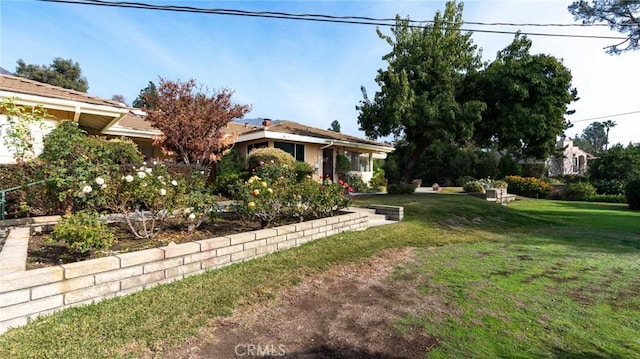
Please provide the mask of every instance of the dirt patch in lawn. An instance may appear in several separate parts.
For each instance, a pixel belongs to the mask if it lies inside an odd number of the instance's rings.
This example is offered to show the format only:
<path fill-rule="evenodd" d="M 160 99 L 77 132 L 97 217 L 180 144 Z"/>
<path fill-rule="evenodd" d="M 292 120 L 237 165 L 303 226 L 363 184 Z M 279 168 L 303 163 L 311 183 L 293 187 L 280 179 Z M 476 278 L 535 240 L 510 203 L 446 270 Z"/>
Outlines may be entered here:
<path fill-rule="evenodd" d="M 396 278 L 394 272 L 416 260 L 412 248 L 386 250 L 380 255 L 355 264 L 336 266 L 321 274 L 306 279 L 298 286 L 282 290 L 275 300 L 260 303 L 244 309 L 227 318 L 216 318 L 195 337 L 180 345 L 155 354 L 167 358 L 226 358 L 249 357 L 324 358 L 424 358 L 425 354 L 438 344 L 438 339 L 424 332 L 421 326 L 413 324 L 402 324 L 401 319 L 427 312 L 439 312 L 432 307 L 439 305 L 439 301 L 419 292 L 419 278 L 410 281 Z"/>

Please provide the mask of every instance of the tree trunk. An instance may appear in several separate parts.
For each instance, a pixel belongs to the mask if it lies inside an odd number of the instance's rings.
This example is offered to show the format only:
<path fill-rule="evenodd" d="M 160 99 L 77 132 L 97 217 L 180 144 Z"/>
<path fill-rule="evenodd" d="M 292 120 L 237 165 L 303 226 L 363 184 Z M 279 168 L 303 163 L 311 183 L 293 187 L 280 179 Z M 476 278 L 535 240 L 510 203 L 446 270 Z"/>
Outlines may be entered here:
<path fill-rule="evenodd" d="M 426 142 L 417 143 L 415 148 L 410 155 L 405 166 L 402 171 L 401 178 L 401 183 L 409 184 L 413 180 L 413 176 L 414 170 L 418 160 L 425 150 L 426 150 L 427 146 Z"/>
<path fill-rule="evenodd" d="M 212 160 L 209 166 L 209 174 L 207 180 L 207 185 L 211 185 L 215 184 L 217 176 L 217 162 L 213 161 Z"/>

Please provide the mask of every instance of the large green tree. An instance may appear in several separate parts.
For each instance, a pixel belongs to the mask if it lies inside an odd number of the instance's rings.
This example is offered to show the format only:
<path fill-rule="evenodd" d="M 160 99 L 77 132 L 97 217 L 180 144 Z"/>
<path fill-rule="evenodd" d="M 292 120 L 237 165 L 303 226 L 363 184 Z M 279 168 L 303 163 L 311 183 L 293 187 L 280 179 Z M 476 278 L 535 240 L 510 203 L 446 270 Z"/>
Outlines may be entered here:
<path fill-rule="evenodd" d="M 479 95 L 479 99 L 486 103 L 487 107 L 481 122 L 477 123 L 474 136 L 476 143 L 484 147 L 491 147 L 503 152 L 507 152 L 519 158 L 545 159 L 556 151 L 556 139 L 571 124 L 565 120 L 565 115 L 574 111 L 568 111 L 568 105 L 577 99 L 577 91 L 572 87 L 572 76 L 570 70 L 563 65 L 561 61 L 550 55 L 530 53 L 532 42 L 525 36 L 517 34 L 511 44 L 497 54 L 497 58 L 482 71 L 476 75 L 472 74 L 474 85 L 469 87 L 470 91 Z"/>
<path fill-rule="evenodd" d="M 26 64 L 22 59 L 18 59 L 15 75 L 21 77 L 27 78 L 32 80 L 82 92 L 87 92 L 89 86 L 86 78 L 82 76 L 82 72 L 79 63 L 75 62 L 71 59 L 55 58 L 51 65 L 42 65 Z"/>
<path fill-rule="evenodd" d="M 157 102 L 158 98 L 158 91 L 156 86 L 153 81 L 149 81 L 147 87 L 141 90 L 137 98 L 132 102 L 132 106 L 137 108 L 141 108 L 150 110 L 154 110 L 152 103 Z"/>
<path fill-rule="evenodd" d="M 607 52 L 611 54 L 619 54 L 626 51 L 638 50 L 640 47 L 640 0 L 599 0 L 587 1 L 582 0 L 574 1 L 568 8 L 569 12 L 573 15 L 576 20 L 581 20 L 585 24 L 592 24 L 596 22 L 603 22 L 609 25 L 611 29 L 620 32 L 628 37 L 625 41 L 607 47 Z"/>
<path fill-rule="evenodd" d="M 383 34 L 378 28 L 378 36 L 391 46 L 391 52 L 382 58 L 389 63 L 387 68 L 378 70 L 376 81 L 380 88 L 372 100 L 367 96 L 366 89 L 362 88 L 364 98 L 357 107 L 360 112 L 358 118 L 359 125 L 369 138 L 377 138 L 393 134 L 398 135 L 402 134 L 413 147 L 403 167 L 401 181 L 407 183 L 411 180 L 418 160 L 427 147 L 438 140 L 454 143 L 464 143 L 472 138 L 474 123 L 480 120 L 484 103 L 464 97 L 463 88 L 466 74 L 477 70 L 481 64 L 480 56 L 471 38 L 471 34 L 461 32 L 463 5 L 453 1 L 447 3 L 444 12 L 437 12 L 432 24 L 421 27 L 410 26 L 409 19 L 396 18 L 396 25 L 391 28 L 391 36 Z"/>
<path fill-rule="evenodd" d="M 583 131 L 578 141 L 574 140 L 574 144 L 586 151 L 595 155 L 599 154 L 605 150 L 607 143 L 607 136 L 605 130 L 605 126 L 600 122 L 593 122 L 583 130 Z"/>

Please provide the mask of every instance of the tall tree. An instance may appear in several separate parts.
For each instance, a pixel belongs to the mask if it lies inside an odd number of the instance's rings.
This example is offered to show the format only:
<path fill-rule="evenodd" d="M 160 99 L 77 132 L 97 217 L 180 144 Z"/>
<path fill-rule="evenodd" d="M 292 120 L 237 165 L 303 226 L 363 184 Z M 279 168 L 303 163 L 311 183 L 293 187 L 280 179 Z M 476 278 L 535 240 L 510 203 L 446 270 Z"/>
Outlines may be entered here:
<path fill-rule="evenodd" d="M 32 80 L 82 92 L 87 92 L 88 88 L 88 83 L 85 77 L 82 76 L 82 72 L 79 64 L 70 59 L 54 58 L 52 65 L 44 65 L 40 66 L 31 64 L 27 65 L 22 59 L 18 59 L 15 76 L 27 78 Z"/>
<path fill-rule="evenodd" d="M 609 140 L 609 130 L 617 125 L 616 121 L 608 120 L 603 122 L 602 123 L 606 131 L 606 136 L 605 141 L 606 139 L 605 146 L 605 150 L 609 149 L 608 148 Z"/>
<path fill-rule="evenodd" d="M 222 156 L 224 151 L 234 142 L 234 138 L 227 136 L 223 131 L 227 124 L 233 120 L 242 117 L 252 109 L 249 105 L 232 104 L 231 99 L 233 92 L 227 89 L 223 89 L 215 92 L 210 95 L 199 87 L 193 79 L 183 82 L 160 79 L 156 97 L 153 93 L 143 93 L 143 99 L 155 110 L 148 111 L 147 119 L 164 134 L 155 140 L 155 144 L 159 145 L 165 153 L 174 153 L 178 159 L 188 164 L 194 164 L 209 165 L 211 169 L 209 179 L 214 180 L 216 175 L 215 164 Z"/>
<path fill-rule="evenodd" d="M 391 52 L 382 58 L 389 63 L 386 69 L 379 69 L 375 80 L 381 88 L 371 100 L 362 86 L 363 99 L 356 108 L 360 111 L 358 118 L 359 127 L 370 138 L 404 134 L 406 140 L 414 145 L 402 169 L 401 182 L 408 183 L 411 179 L 418 160 L 427 147 L 438 140 L 456 143 L 464 143 L 472 137 L 474 123 L 480 120 L 484 103 L 461 96 L 466 73 L 473 72 L 480 67 L 481 63 L 479 54 L 471 39 L 471 34 L 461 32 L 463 5 L 452 2 L 447 2 L 444 13 L 437 11 L 432 24 L 418 28 L 410 26 L 409 19 L 401 19 L 398 15 L 390 37 L 377 30 L 378 36 L 391 46 Z"/>
<path fill-rule="evenodd" d="M 331 124 L 330 128 L 327 130 L 332 131 L 338 133 L 342 132 L 341 131 L 341 127 L 340 123 L 336 120 L 334 120 Z"/>
<path fill-rule="evenodd" d="M 141 90 L 137 98 L 132 102 L 132 106 L 137 108 L 141 108 L 151 110 L 155 109 L 151 106 L 151 102 L 157 102 L 158 93 L 157 88 L 154 82 L 149 81 L 147 87 Z M 148 98 L 152 101 L 146 99 Z"/>
<path fill-rule="evenodd" d="M 594 154 L 598 154 L 602 152 L 605 148 L 606 144 L 606 134 L 605 129 L 603 123 L 599 122 L 593 122 L 583 130 L 581 137 L 584 141 L 587 141 L 589 145 L 584 148 L 582 146 L 581 148 L 586 151 Z"/>
<path fill-rule="evenodd" d="M 475 140 L 481 146 L 495 148 L 500 151 L 507 152 L 521 159 L 533 158 L 544 160 L 556 151 L 556 139 L 569 125 L 564 116 L 574 112 L 567 109 L 568 105 L 577 99 L 577 91 L 572 87 L 572 76 L 570 70 L 563 65 L 561 61 L 552 56 L 543 54 L 530 54 L 532 43 L 527 37 L 517 34 L 511 44 L 497 53 L 497 58 L 492 62 L 479 74 L 470 74 L 473 84 L 467 89 L 479 95 L 479 99 L 486 103 L 487 108 L 483 116 L 483 120 L 476 125 Z"/>
<path fill-rule="evenodd" d="M 627 39 L 620 43 L 612 45 L 607 47 L 607 53 L 612 54 L 619 54 L 626 51 L 638 50 L 640 47 L 640 0 L 599 0 L 587 1 L 582 0 L 574 1 L 568 8 L 569 12 L 573 15 L 576 20 L 582 20 L 583 24 L 592 24 L 596 22 L 603 22 L 608 24 L 611 29 L 619 32 L 627 36 Z M 622 47 L 625 43 L 627 47 Z"/>
<path fill-rule="evenodd" d="M 112 94 L 111 100 L 114 101 L 121 103 L 126 105 L 127 103 L 125 97 L 121 94 L 114 94 L 113 96 Z"/>

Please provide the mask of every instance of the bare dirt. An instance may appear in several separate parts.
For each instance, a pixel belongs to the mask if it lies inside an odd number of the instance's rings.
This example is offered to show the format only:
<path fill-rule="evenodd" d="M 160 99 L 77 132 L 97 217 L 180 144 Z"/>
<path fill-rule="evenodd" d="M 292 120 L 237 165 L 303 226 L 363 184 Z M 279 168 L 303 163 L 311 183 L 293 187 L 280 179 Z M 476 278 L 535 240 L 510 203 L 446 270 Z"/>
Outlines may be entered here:
<path fill-rule="evenodd" d="M 275 299 L 254 305 L 225 318 L 214 318 L 198 335 L 182 344 L 151 356 L 167 358 L 249 358 L 254 357 L 319 358 L 424 358 L 427 352 L 438 345 L 438 339 L 424 332 L 421 326 L 402 319 L 429 313 L 443 313 L 447 311 L 437 294 L 429 295 L 419 292 L 421 278 L 411 273 L 410 265 L 415 258 L 412 248 L 386 250 L 381 255 L 351 265 L 338 265 L 323 273 L 306 279 L 300 285 L 282 290 Z"/>

